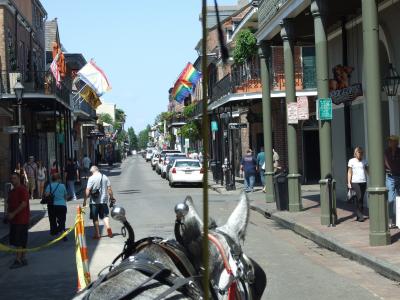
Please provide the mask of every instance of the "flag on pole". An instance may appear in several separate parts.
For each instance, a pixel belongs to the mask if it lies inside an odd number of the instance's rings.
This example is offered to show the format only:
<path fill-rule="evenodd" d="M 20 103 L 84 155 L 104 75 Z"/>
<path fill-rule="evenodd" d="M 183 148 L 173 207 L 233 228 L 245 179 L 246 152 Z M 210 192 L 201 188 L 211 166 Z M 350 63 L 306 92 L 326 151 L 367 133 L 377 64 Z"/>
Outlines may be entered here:
<path fill-rule="evenodd" d="M 61 77 L 57 61 L 58 63 L 59 54 L 57 54 L 53 60 L 50 66 L 50 69 L 54 77 L 56 82 L 56 85 L 59 89 L 61 86 Z"/>
<path fill-rule="evenodd" d="M 93 89 L 99 97 L 108 91 L 111 90 L 111 86 L 105 74 L 102 69 L 100 69 L 92 60 L 86 64 L 83 68 L 79 70 L 77 74 L 82 81 L 83 81 Z"/>
<path fill-rule="evenodd" d="M 172 90 L 173 99 L 180 103 L 184 101 L 185 98 L 189 96 L 189 95 L 193 90 L 200 79 L 201 77 L 201 72 L 200 72 L 189 62 L 181 73 L 174 85 L 173 92 Z"/>

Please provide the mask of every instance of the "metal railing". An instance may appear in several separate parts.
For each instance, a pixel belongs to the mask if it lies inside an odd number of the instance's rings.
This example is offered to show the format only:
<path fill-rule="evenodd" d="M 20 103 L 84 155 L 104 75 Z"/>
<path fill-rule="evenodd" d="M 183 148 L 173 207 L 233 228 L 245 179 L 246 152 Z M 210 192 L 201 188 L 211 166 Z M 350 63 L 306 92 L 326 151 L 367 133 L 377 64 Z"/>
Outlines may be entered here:
<path fill-rule="evenodd" d="M 54 77 L 50 71 L 38 71 L 34 72 L 30 71 L 26 72 L 12 71 L 14 72 L 0 72 L 0 93 L 5 94 L 14 94 L 13 88 L 16 83 L 18 78 L 20 78 L 21 82 L 24 86 L 24 93 L 41 93 L 47 95 L 54 95 L 56 96 L 67 105 L 70 105 L 70 90 L 68 87 L 70 82 L 69 78 L 65 78 L 57 87 Z"/>
<path fill-rule="evenodd" d="M 86 102 L 86 101 L 79 97 L 80 98 L 76 101 L 77 105 L 74 106 L 75 111 L 76 110 L 80 110 L 86 113 L 91 117 L 93 118 L 96 117 L 96 110 L 90 106 L 90 104 Z"/>

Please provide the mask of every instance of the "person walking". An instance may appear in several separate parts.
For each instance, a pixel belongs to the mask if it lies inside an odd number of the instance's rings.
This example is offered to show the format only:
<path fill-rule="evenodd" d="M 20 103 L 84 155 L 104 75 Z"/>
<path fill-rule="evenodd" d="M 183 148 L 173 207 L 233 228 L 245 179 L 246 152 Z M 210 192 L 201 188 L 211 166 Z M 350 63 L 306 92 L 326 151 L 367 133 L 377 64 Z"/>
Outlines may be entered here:
<path fill-rule="evenodd" d="M 386 176 L 386 186 L 388 190 L 388 197 L 389 219 L 389 228 L 391 229 L 396 228 L 396 196 L 400 196 L 400 157 L 399 140 L 399 136 L 391 135 L 388 139 L 388 146 L 384 153 L 384 160 Z"/>
<path fill-rule="evenodd" d="M 37 165 L 34 160 L 34 156 L 29 156 L 28 161 L 28 162 L 24 164 L 24 167 L 23 167 L 27 175 L 28 180 L 27 181 L 27 185 L 31 200 L 32 198 L 33 200 L 34 196 L 35 189 L 37 178 Z"/>
<path fill-rule="evenodd" d="M 348 189 L 352 189 L 356 194 L 355 212 L 357 221 L 362 222 L 364 221 L 363 208 L 363 202 L 367 184 L 368 163 L 363 157 L 363 150 L 361 146 L 357 146 L 354 151 L 354 157 L 348 161 L 347 183 Z"/>
<path fill-rule="evenodd" d="M 89 170 L 91 165 L 91 159 L 86 155 L 88 154 L 84 154 L 84 156 L 82 160 L 83 172 L 83 174 L 81 174 L 85 177 L 88 177 L 90 174 Z"/>
<path fill-rule="evenodd" d="M 257 165 L 259 172 L 261 183 L 263 187 L 263 192 L 265 192 L 265 155 L 264 148 L 263 145 L 260 149 L 260 151 L 257 155 L 256 161 L 257 159 Z"/>
<path fill-rule="evenodd" d="M 73 162 L 71 158 L 68 158 L 66 167 L 65 168 L 67 187 L 69 200 L 70 199 L 74 200 L 72 201 L 77 201 L 77 198 L 75 190 L 75 181 L 79 181 L 79 172 L 76 166 Z"/>
<path fill-rule="evenodd" d="M 97 166 L 93 166 L 89 169 L 92 175 L 89 178 L 84 196 L 83 206 L 86 207 L 87 199 L 90 198 L 90 217 L 93 221 L 94 226 L 95 230 L 94 239 L 100 239 L 99 218 L 102 219 L 106 228 L 108 237 L 112 238 L 113 234 L 109 222 L 109 216 L 108 201 L 111 207 L 115 202 L 112 189 L 111 184 L 107 176 L 100 172 Z"/>
<path fill-rule="evenodd" d="M 66 202 L 67 198 L 67 193 L 65 185 L 61 181 L 61 177 L 58 172 L 51 176 L 51 183 L 48 184 L 45 190 L 45 195 L 53 195 L 53 204 L 47 204 L 50 227 L 50 234 L 53 236 L 63 233 L 65 231 L 65 227 L 67 210 Z M 64 241 L 66 241 L 68 237 L 64 237 Z"/>
<path fill-rule="evenodd" d="M 51 168 L 50 169 L 50 176 L 54 174 L 59 173 L 57 163 L 57 161 L 54 161 Z"/>
<path fill-rule="evenodd" d="M 255 176 L 257 172 L 258 167 L 257 166 L 257 162 L 253 155 L 253 151 L 249 148 L 246 152 L 246 155 L 242 158 L 241 163 L 241 171 L 244 171 L 245 192 L 253 192 L 254 190 Z"/>
<path fill-rule="evenodd" d="M 45 184 L 47 176 L 47 170 L 42 161 L 40 160 L 39 159 L 38 164 L 37 180 L 38 194 L 38 198 L 41 199 L 42 199 Z"/>
<path fill-rule="evenodd" d="M 8 198 L 9 204 L 7 217 L 10 224 L 9 235 L 9 244 L 19 249 L 24 249 L 27 247 L 28 235 L 28 229 L 30 218 L 29 195 L 27 188 L 20 183 L 21 178 L 18 173 L 14 172 L 11 176 L 11 181 L 13 188 L 9 193 Z M 24 250 L 16 252 L 16 257 L 13 263 L 10 267 L 12 269 L 22 267 L 28 264 L 27 263 Z"/>
<path fill-rule="evenodd" d="M 20 166 L 22 165 L 18 162 L 15 170 L 13 171 L 16 173 L 20 176 L 20 183 L 25 186 L 27 186 L 28 178 L 26 173 L 23 167 Z"/>

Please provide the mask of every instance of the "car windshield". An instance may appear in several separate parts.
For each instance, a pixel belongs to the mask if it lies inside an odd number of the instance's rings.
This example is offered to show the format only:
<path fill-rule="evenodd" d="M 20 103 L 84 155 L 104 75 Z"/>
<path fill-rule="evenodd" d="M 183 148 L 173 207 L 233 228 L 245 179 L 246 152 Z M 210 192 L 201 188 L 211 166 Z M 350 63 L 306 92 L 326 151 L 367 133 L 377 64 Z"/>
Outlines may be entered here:
<path fill-rule="evenodd" d="M 175 167 L 200 167 L 200 163 L 197 161 L 176 161 Z"/>

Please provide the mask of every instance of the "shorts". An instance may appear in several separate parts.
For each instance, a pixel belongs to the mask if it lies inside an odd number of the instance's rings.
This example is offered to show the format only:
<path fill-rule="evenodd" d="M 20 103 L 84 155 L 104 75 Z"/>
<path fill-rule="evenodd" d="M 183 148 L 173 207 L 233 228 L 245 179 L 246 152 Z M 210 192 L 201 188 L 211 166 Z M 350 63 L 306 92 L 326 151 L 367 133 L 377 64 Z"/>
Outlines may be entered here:
<path fill-rule="evenodd" d="M 103 219 L 109 215 L 109 210 L 107 204 L 103 203 L 101 204 L 90 204 L 90 217 L 93 221 L 97 221 L 99 219 L 97 218 Z"/>
<path fill-rule="evenodd" d="M 29 180 L 28 187 L 29 191 L 32 190 L 34 190 L 36 186 L 36 181 L 34 177 L 28 177 L 28 182 Z"/>
<path fill-rule="evenodd" d="M 17 247 L 19 247 L 26 248 L 27 244 L 28 236 L 28 224 L 10 224 L 10 228 L 9 241 L 10 245 Z"/>

